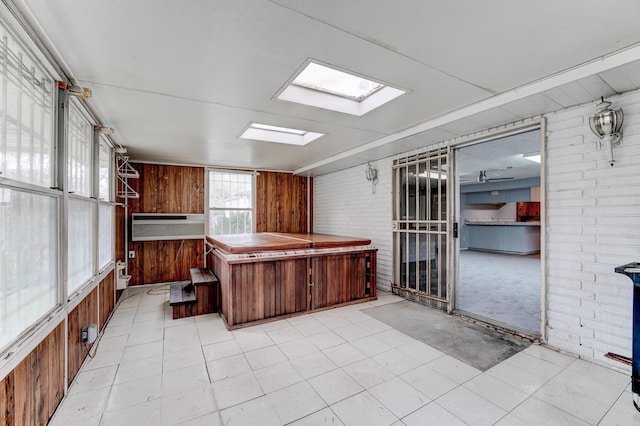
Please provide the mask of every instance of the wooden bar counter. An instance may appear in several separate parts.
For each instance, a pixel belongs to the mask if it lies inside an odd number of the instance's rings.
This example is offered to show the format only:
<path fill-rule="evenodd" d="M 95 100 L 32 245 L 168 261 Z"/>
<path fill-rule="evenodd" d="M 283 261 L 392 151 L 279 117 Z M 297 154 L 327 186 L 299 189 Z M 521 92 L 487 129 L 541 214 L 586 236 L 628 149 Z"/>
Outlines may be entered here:
<path fill-rule="evenodd" d="M 317 310 L 376 299 L 376 249 L 370 245 L 371 240 L 320 234 L 255 233 L 248 234 L 207 236 L 207 241 L 214 247 L 207 256 L 207 264 L 220 280 L 221 296 L 220 312 L 227 325 L 231 329 L 279 318 Z"/>

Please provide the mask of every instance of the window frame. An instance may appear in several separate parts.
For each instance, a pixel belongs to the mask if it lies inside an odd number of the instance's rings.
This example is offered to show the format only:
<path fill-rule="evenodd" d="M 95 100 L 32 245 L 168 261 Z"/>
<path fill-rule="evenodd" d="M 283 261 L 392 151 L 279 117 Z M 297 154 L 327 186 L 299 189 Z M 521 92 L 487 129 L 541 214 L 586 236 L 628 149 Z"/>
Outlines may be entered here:
<path fill-rule="evenodd" d="M 206 189 L 207 210 L 206 221 L 206 228 L 209 235 L 214 235 L 213 231 L 211 228 L 211 213 L 214 211 L 228 212 L 241 211 L 249 212 L 251 216 L 251 233 L 255 233 L 256 227 L 256 172 L 252 171 L 235 170 L 214 168 L 208 168 L 207 172 L 205 189 Z M 245 208 L 229 208 L 213 207 L 211 197 L 211 173 L 222 173 L 236 175 L 251 175 L 251 207 Z"/>

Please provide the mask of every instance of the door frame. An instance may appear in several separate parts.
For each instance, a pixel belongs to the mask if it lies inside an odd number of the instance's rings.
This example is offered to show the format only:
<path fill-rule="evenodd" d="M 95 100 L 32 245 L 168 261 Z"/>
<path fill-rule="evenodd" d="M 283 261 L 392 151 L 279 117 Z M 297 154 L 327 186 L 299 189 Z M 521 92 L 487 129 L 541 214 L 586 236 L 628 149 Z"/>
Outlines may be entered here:
<path fill-rule="evenodd" d="M 453 173 L 452 185 L 448 188 L 454 204 L 450 211 L 452 216 L 451 223 L 459 224 L 461 215 L 460 206 L 460 169 L 459 150 L 462 148 L 530 131 L 539 130 L 540 134 L 540 152 L 541 156 L 540 171 L 540 237 L 541 241 L 540 258 L 540 301 L 541 317 L 539 335 L 541 341 L 546 341 L 547 335 L 547 307 L 546 246 L 547 235 L 546 230 L 546 197 L 547 193 L 546 184 L 546 119 L 542 117 L 536 120 L 487 132 L 478 137 L 471 138 L 451 145 L 453 151 L 451 157 L 453 168 Z M 449 312 L 463 312 L 457 310 L 459 288 L 460 284 L 459 279 L 460 275 L 459 268 L 460 238 L 453 238 L 451 259 L 452 267 L 450 272 L 451 298 Z"/>

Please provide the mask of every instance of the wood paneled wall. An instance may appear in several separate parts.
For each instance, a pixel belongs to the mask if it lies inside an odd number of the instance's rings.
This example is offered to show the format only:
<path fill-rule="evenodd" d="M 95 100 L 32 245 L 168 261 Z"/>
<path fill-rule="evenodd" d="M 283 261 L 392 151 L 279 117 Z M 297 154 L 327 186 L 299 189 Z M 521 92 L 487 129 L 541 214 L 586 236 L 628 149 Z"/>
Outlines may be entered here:
<path fill-rule="evenodd" d="M 140 199 L 127 199 L 128 210 L 127 225 L 130 233 L 131 216 L 135 213 L 170 213 L 201 214 L 205 213 L 205 169 L 201 167 L 130 163 L 140 174 L 139 179 L 129 179 L 130 186 L 140 194 Z M 163 241 L 129 242 L 127 250 L 134 250 L 136 258 L 128 260 L 128 273 L 133 276 L 128 284 L 135 285 L 184 280 L 188 280 L 190 267 L 204 268 L 204 242 L 200 240 L 185 240 L 183 241 Z M 126 226 L 120 222 L 116 225 L 119 230 Z"/>
<path fill-rule="evenodd" d="M 115 269 L 99 284 L 99 328 L 102 332 L 109 316 L 115 307 L 115 295 L 114 291 L 115 287 Z"/>
<path fill-rule="evenodd" d="M 81 329 L 95 323 L 98 324 L 98 288 L 96 288 L 70 312 L 68 316 L 68 384 L 70 384 L 80 368 L 85 358 L 88 354 L 92 344 L 86 344 L 81 342 Z"/>
<path fill-rule="evenodd" d="M 4 380 L 0 381 L 0 425 L 7 426 L 36 425 L 46 425 L 63 396 L 64 388 L 64 323 L 60 323 Z"/>
<path fill-rule="evenodd" d="M 298 176 L 287 173 L 269 172 L 260 172 L 256 181 L 256 232 L 276 232 L 299 233 L 311 232 L 313 228 L 312 213 L 312 179 L 304 176 Z M 310 226 L 306 227 L 309 221 Z"/>

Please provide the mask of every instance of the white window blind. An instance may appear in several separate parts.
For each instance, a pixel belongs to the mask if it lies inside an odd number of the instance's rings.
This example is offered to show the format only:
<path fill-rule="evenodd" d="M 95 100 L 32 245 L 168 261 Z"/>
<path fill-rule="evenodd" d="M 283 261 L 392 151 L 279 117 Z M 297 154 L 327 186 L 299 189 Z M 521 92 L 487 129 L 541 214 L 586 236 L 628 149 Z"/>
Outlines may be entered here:
<path fill-rule="evenodd" d="M 75 99 L 72 98 L 69 104 L 68 143 L 68 191 L 80 195 L 91 197 L 92 146 L 93 134 L 93 127 L 83 114 L 81 108 Z"/>
<path fill-rule="evenodd" d="M 70 198 L 68 203 L 68 294 L 70 295 L 90 279 L 93 275 L 93 261 L 94 245 L 93 230 L 95 226 L 95 209 L 96 203 L 92 200 L 85 200 L 77 198 Z"/>
<path fill-rule="evenodd" d="M 209 175 L 209 235 L 248 233 L 253 232 L 253 174 L 244 172 L 233 172 L 210 170 Z"/>
<path fill-rule="evenodd" d="M 99 160 L 99 193 L 98 195 L 100 200 L 108 201 L 112 201 L 111 190 L 111 185 L 113 169 L 113 162 L 111 149 L 103 135 L 100 139 Z"/>
<path fill-rule="evenodd" d="M 99 209 L 99 269 L 103 268 L 114 259 L 114 238 L 115 228 L 114 224 L 115 216 L 115 206 L 111 204 L 101 203 L 100 202 Z"/>
<path fill-rule="evenodd" d="M 50 188 L 52 181 L 52 161 L 54 106 L 54 85 L 52 80 L 40 66 L 37 61 L 31 59 L 28 52 L 0 21 L 0 171 L 3 177 Z"/>
<path fill-rule="evenodd" d="M 56 197 L 0 187 L 0 352 L 9 343 L 19 336 L 41 318 L 57 304 L 57 259 L 58 235 L 57 231 L 58 211 Z"/>

